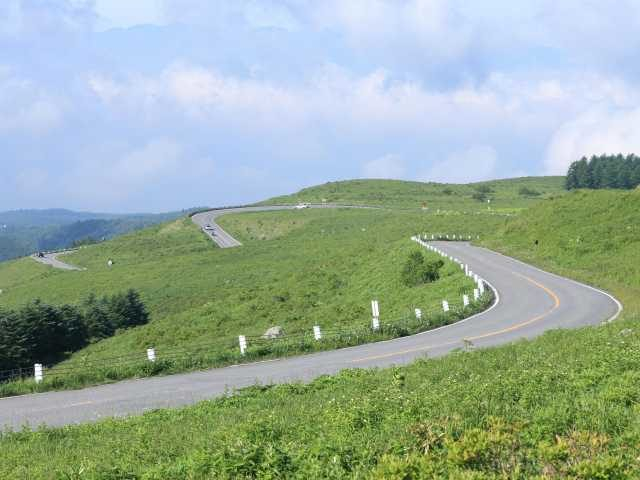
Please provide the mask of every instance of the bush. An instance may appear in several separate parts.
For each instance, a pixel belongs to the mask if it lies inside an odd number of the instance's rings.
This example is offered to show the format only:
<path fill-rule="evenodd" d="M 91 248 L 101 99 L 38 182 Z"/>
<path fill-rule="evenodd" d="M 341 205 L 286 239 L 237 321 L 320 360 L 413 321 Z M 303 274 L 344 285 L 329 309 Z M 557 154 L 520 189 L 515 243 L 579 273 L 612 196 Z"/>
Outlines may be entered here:
<path fill-rule="evenodd" d="M 480 192 L 476 192 L 472 194 L 472 199 L 482 202 L 486 201 L 488 197 L 487 197 L 486 193 Z"/>
<path fill-rule="evenodd" d="M 527 197 L 531 197 L 540 196 L 540 192 L 537 191 L 529 188 L 525 186 L 522 186 L 518 191 L 519 195 Z"/>
<path fill-rule="evenodd" d="M 439 271 L 445 263 L 441 260 L 437 260 L 429 262 L 424 260 L 425 259 L 421 251 L 415 251 L 410 253 L 401 273 L 401 279 L 404 285 L 409 286 L 415 286 L 436 281 L 439 277 Z"/>

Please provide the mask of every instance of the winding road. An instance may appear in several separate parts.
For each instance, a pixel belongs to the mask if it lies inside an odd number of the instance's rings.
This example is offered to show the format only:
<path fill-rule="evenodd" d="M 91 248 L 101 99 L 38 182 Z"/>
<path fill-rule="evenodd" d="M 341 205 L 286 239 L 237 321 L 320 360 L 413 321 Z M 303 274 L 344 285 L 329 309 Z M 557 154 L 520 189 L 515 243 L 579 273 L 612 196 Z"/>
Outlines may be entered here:
<path fill-rule="evenodd" d="M 295 210 L 301 208 L 293 205 L 277 205 L 273 206 L 263 206 L 243 207 L 220 209 L 216 209 L 192 215 L 193 222 L 200 226 L 203 232 L 207 235 L 221 248 L 229 248 L 241 246 L 241 243 L 225 231 L 216 223 L 216 219 L 223 215 L 237 213 L 259 212 L 289 210 Z M 367 209 L 375 209 L 380 207 L 353 205 L 321 204 L 308 204 L 303 208 L 312 208 L 314 209 L 323 208 L 336 209 L 334 208 Z M 204 228 L 209 226 L 213 228 L 209 229 Z"/>
<path fill-rule="evenodd" d="M 40 257 L 36 254 L 30 255 L 33 259 L 40 263 L 54 267 L 59 269 L 73 271 L 80 271 L 84 269 L 62 262 L 58 257 L 70 253 L 72 253 L 76 250 L 69 250 L 67 251 L 59 252 L 45 253 L 43 257 Z"/>
<path fill-rule="evenodd" d="M 537 336 L 550 329 L 594 325 L 613 320 L 623 308 L 614 298 L 601 291 L 541 270 L 495 252 L 460 242 L 429 242 L 442 251 L 460 260 L 487 281 L 496 292 L 498 300 L 489 310 L 451 325 L 408 337 L 331 351 L 177 375 L 133 380 L 72 391 L 53 392 L 0 399 L 0 427 L 17 429 L 25 425 L 36 427 L 42 424 L 53 426 L 96 421 L 106 417 L 131 415 L 158 408 L 183 406 L 225 394 L 230 390 L 260 384 L 309 381 L 321 375 L 335 373 L 346 368 L 366 368 L 405 364 L 425 356 L 438 357 L 464 346 L 466 341 L 481 349 Z M 214 221 L 221 213 L 231 213 L 234 209 L 200 214 L 193 221 L 214 225 Z M 229 247 L 234 242 L 233 238 L 216 226 L 217 240 Z M 263 210 L 276 208 L 258 207 Z"/>

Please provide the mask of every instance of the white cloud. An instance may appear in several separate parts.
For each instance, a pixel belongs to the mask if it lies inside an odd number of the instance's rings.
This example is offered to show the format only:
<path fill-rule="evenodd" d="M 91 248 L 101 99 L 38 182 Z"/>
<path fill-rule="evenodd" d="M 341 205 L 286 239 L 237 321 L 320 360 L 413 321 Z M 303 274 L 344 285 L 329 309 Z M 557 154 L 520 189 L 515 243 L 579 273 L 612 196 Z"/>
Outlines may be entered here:
<path fill-rule="evenodd" d="M 596 109 L 589 111 L 562 125 L 553 136 L 549 146 L 545 163 L 546 172 L 550 174 L 565 174 L 570 163 L 582 157 L 601 154 L 634 153 L 640 152 L 640 108 L 622 110 L 610 110 Z"/>
<path fill-rule="evenodd" d="M 402 1 L 376 0 L 328 0 L 315 4 L 313 19 L 319 28 L 337 28 L 345 32 L 353 45 L 360 49 L 370 49 L 368 55 L 379 49 L 400 48 L 409 49 L 411 54 L 434 59 L 445 59 L 458 57 L 464 53 L 470 45 L 472 33 L 470 23 L 457 13 L 451 3 L 445 0 L 406 0 Z"/>
<path fill-rule="evenodd" d="M 82 152 L 83 157 L 78 159 L 75 166 L 67 173 L 62 181 L 62 189 L 68 198 L 90 198 L 94 205 L 119 203 L 125 205 L 128 199 L 144 197 L 144 192 L 163 186 L 188 172 L 190 165 L 186 159 L 183 147 L 172 139 L 164 138 L 150 139 L 142 145 L 124 150 L 118 146 L 114 148 L 101 150 L 98 148 Z M 111 150 L 121 150 L 117 154 Z"/>
<path fill-rule="evenodd" d="M 420 175 L 420 180 L 433 182 L 462 183 L 472 182 L 485 180 L 496 177 L 497 157 L 497 153 L 493 147 L 484 145 L 476 145 L 464 150 L 452 152 L 446 159 L 431 166 L 427 171 Z"/>
<path fill-rule="evenodd" d="M 406 173 L 406 167 L 399 155 L 393 154 L 388 154 L 374 160 L 368 162 L 363 165 L 363 174 L 365 178 L 398 179 L 404 178 Z"/>
<path fill-rule="evenodd" d="M 98 30 L 105 30 L 111 28 L 125 28 L 143 24 L 162 25 L 167 24 L 167 20 L 164 15 L 164 0 L 95 0 L 95 8 L 96 12 L 99 17 Z"/>
<path fill-rule="evenodd" d="M 9 68 L 0 69 L 0 133 L 19 133 L 42 134 L 60 126 L 62 122 L 64 100 L 55 97 L 28 79 L 19 77 L 12 73 Z"/>

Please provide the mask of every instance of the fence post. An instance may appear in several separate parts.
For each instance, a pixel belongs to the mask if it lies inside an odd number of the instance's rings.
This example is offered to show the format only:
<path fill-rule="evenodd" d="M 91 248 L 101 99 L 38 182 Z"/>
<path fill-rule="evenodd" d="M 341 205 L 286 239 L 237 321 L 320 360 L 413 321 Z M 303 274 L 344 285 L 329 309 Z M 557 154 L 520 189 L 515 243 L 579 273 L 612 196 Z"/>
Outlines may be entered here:
<path fill-rule="evenodd" d="M 374 331 L 379 329 L 380 328 L 379 317 L 379 304 L 377 300 L 372 300 L 371 304 L 372 308 L 372 328 Z"/>
<path fill-rule="evenodd" d="M 156 358 L 155 349 L 151 347 L 147 349 L 147 359 L 151 362 L 155 362 Z"/>
<path fill-rule="evenodd" d="M 40 384 L 43 380 L 43 365 L 38 363 L 34 365 L 34 374 L 35 382 Z"/>
<path fill-rule="evenodd" d="M 420 308 L 416 308 L 415 311 L 415 313 L 416 319 L 421 320 L 422 318 L 422 310 Z"/>
<path fill-rule="evenodd" d="M 247 344 L 246 338 L 244 335 L 240 335 L 239 338 L 239 344 L 241 355 L 245 355 Z"/>
<path fill-rule="evenodd" d="M 465 294 L 463 296 L 463 303 L 464 307 L 467 307 L 469 304 L 469 296 Z"/>
<path fill-rule="evenodd" d="M 449 306 L 448 301 L 444 300 L 442 302 L 443 311 L 446 312 L 450 311 L 449 310 Z"/>
<path fill-rule="evenodd" d="M 316 341 L 321 340 L 322 336 L 320 328 L 321 327 L 316 325 L 316 326 L 313 327 L 314 337 Z"/>

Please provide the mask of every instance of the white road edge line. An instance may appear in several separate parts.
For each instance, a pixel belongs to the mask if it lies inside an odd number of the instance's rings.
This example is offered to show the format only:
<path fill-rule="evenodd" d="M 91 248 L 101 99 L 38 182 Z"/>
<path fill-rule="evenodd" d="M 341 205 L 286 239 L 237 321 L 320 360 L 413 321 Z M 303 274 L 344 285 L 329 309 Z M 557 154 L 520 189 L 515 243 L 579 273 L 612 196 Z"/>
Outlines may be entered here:
<path fill-rule="evenodd" d="M 568 277 L 564 277 L 558 274 L 544 270 L 543 269 L 527 263 L 518 259 L 482 246 L 476 246 L 476 247 L 514 261 L 520 264 L 533 269 L 539 272 L 550 275 L 561 280 L 567 280 L 575 284 L 607 296 L 617 305 L 617 312 L 611 317 L 600 323 L 610 323 L 616 320 L 623 311 L 623 306 L 621 302 L 611 294 L 605 291 L 573 279 Z"/>

